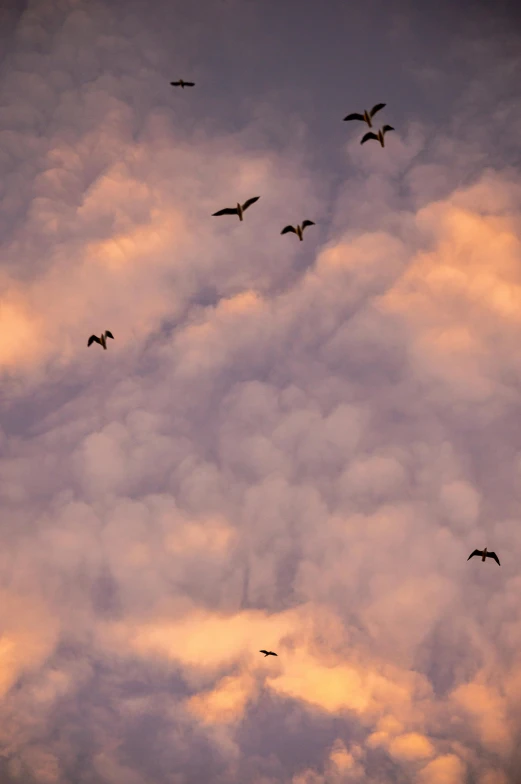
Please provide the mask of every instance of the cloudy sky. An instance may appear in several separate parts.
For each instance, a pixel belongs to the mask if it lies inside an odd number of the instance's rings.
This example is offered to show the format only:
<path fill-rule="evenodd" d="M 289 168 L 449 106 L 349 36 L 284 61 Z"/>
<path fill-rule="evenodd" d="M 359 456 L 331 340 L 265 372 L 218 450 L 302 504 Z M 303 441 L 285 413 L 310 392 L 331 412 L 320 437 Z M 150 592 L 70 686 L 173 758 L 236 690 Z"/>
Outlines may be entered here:
<path fill-rule="evenodd" d="M 6 784 L 518 784 L 521 765 L 521 155 L 521 15 L 513 2 L 417 3 L 406 0 L 2 0 L 0 24 L 0 780 Z M 383 150 L 375 141 L 359 146 L 365 125 L 341 118 L 385 101 L 374 123 L 394 125 Z M 260 196 L 241 222 L 212 212 Z M 279 230 L 308 218 L 314 221 L 301 242 Z M 484 546 L 498 553 L 502 566 L 466 557 Z M 86 339 L 107 329 L 115 335 L 106 352 Z M 169 87 L 179 77 L 197 82 L 189 91 Z"/>

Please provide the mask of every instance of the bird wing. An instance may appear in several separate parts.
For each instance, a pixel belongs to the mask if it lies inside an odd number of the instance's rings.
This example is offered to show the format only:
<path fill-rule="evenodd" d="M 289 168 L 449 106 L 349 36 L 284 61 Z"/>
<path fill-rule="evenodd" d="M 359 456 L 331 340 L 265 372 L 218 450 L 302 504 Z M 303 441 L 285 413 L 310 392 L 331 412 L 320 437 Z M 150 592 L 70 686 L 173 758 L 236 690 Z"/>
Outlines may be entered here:
<path fill-rule="evenodd" d="M 378 140 L 378 136 L 371 132 L 367 132 L 363 137 L 360 143 L 363 144 L 367 141 L 371 139 L 373 139 Z"/>
<path fill-rule="evenodd" d="M 289 225 L 285 227 L 284 227 L 282 231 L 281 230 L 281 235 L 284 234 L 291 232 L 293 233 L 297 233 L 295 228 L 293 226 Z"/>
<path fill-rule="evenodd" d="M 169 85 L 174 86 L 180 86 L 181 84 L 181 82 L 179 81 L 173 81 L 169 83 L 171 84 Z"/>
<path fill-rule="evenodd" d="M 475 549 L 469 556 L 467 560 L 471 560 L 469 559 L 476 555 L 482 556 L 482 551 Z"/>
<path fill-rule="evenodd" d="M 225 208 L 213 214 L 212 216 L 230 215 L 234 214 L 238 214 L 238 212 L 237 208 Z"/>
<path fill-rule="evenodd" d="M 316 224 L 312 221 L 308 220 L 304 220 L 302 224 L 302 229 L 303 229 L 308 226 L 314 225 Z"/>
<path fill-rule="evenodd" d="M 268 655 L 269 653 L 269 652 L 265 650 L 261 650 L 258 652 L 264 653 L 262 654 Z"/>
<path fill-rule="evenodd" d="M 279 655 L 274 652 L 270 652 L 270 655 L 277 656 Z"/>
<path fill-rule="evenodd" d="M 487 552 L 487 557 L 491 557 L 492 558 L 500 565 L 500 562 L 498 557 L 496 553 L 494 552 Z"/>
<path fill-rule="evenodd" d="M 359 120 L 364 121 L 364 117 L 362 114 L 356 113 L 351 113 L 344 118 L 344 121 Z"/>
<path fill-rule="evenodd" d="M 114 337 L 112 333 L 108 330 L 106 330 L 105 333 L 105 337 L 106 337 L 114 339 Z"/>
<path fill-rule="evenodd" d="M 261 197 L 255 197 L 248 199 L 242 206 L 243 211 L 245 210 L 254 203 L 258 201 Z"/>
<path fill-rule="evenodd" d="M 384 103 L 379 103 L 374 106 L 369 113 L 371 118 L 379 111 L 387 105 Z"/>
<path fill-rule="evenodd" d="M 195 83 L 191 82 L 184 82 L 185 86 L 195 86 Z"/>
<path fill-rule="evenodd" d="M 93 335 L 89 338 L 88 343 L 88 347 L 94 342 L 101 344 L 101 341 L 97 336 Z"/>
<path fill-rule="evenodd" d="M 384 125 L 382 129 L 383 132 L 391 131 L 395 130 L 392 126 L 388 125 Z"/>

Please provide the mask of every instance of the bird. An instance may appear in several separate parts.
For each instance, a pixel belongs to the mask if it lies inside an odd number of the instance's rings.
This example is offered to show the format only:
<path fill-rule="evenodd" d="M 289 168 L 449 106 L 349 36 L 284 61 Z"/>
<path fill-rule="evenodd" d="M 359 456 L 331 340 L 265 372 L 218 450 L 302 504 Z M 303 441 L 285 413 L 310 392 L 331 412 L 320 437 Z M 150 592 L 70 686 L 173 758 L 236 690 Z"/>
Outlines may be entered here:
<path fill-rule="evenodd" d="M 212 214 L 212 216 L 230 215 L 238 215 L 240 221 L 244 220 L 243 219 L 243 214 L 246 209 L 254 203 L 258 201 L 260 197 L 254 197 L 249 199 L 241 205 L 238 202 L 235 208 L 226 208 Z"/>
<path fill-rule="evenodd" d="M 314 221 L 306 220 L 299 226 L 298 224 L 296 228 L 290 225 L 284 227 L 280 235 L 292 232 L 296 234 L 301 242 L 303 239 L 303 233 L 304 229 L 308 226 L 315 225 Z"/>
<path fill-rule="evenodd" d="M 106 330 L 104 334 L 102 333 L 100 339 L 95 335 L 91 336 L 88 341 L 88 348 L 94 342 L 99 343 L 105 351 L 107 349 L 106 338 L 114 339 L 114 337 L 110 331 Z"/>
<path fill-rule="evenodd" d="M 258 651 L 264 654 L 265 654 L 265 658 L 268 656 L 273 655 L 271 656 L 275 656 L 279 655 L 271 651 L 262 650 Z"/>
<path fill-rule="evenodd" d="M 485 562 L 486 557 L 492 558 L 496 561 L 499 566 L 500 564 L 499 558 L 495 552 L 488 552 L 486 547 L 483 551 L 476 549 L 471 553 L 467 560 L 471 558 L 476 555 L 482 556 L 482 561 Z"/>
<path fill-rule="evenodd" d="M 181 79 L 180 80 L 171 82 L 170 83 L 171 86 L 179 86 L 183 88 L 183 90 L 185 86 L 188 87 L 195 86 L 195 83 L 191 82 L 187 82 Z"/>
<path fill-rule="evenodd" d="M 381 146 L 384 147 L 384 137 L 386 132 L 389 131 L 396 130 L 392 126 L 388 125 L 384 125 L 383 128 L 378 131 L 377 134 L 370 132 L 366 133 L 363 137 L 360 143 L 363 144 L 370 139 L 374 139 L 380 142 Z"/>
<path fill-rule="evenodd" d="M 348 115 L 344 118 L 344 121 L 358 120 L 366 122 L 371 129 L 372 125 L 371 119 L 376 113 L 387 105 L 384 103 L 376 104 L 368 113 L 365 109 L 363 114 L 356 113 L 352 113 Z"/>

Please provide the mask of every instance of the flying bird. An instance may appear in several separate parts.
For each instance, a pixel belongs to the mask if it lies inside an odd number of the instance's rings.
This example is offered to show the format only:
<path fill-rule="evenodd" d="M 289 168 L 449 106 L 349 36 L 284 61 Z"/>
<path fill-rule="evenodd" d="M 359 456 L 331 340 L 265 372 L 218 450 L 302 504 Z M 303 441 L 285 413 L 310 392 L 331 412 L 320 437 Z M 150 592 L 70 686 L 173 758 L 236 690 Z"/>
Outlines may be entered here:
<path fill-rule="evenodd" d="M 268 656 L 272 655 L 273 656 L 277 656 L 277 654 L 271 651 L 261 650 L 260 651 L 258 651 L 264 654 L 265 654 L 265 658 Z"/>
<path fill-rule="evenodd" d="M 476 549 L 471 553 L 467 560 L 470 560 L 473 556 L 478 555 L 482 557 L 482 561 L 485 562 L 486 557 L 492 558 L 496 561 L 499 566 L 500 564 L 499 558 L 495 552 L 488 552 L 486 547 L 483 551 Z"/>
<path fill-rule="evenodd" d="M 296 228 L 290 225 L 284 227 L 280 235 L 292 232 L 296 234 L 301 242 L 303 239 L 303 233 L 304 229 L 308 226 L 315 225 L 314 221 L 306 220 L 299 226 L 298 224 Z"/>
<path fill-rule="evenodd" d="M 106 330 L 104 334 L 102 333 L 100 339 L 95 335 L 91 336 L 88 341 L 88 348 L 94 342 L 99 343 L 105 351 L 107 349 L 106 338 L 114 339 L 114 337 L 110 331 Z"/>
<path fill-rule="evenodd" d="M 171 82 L 170 83 L 171 86 L 179 86 L 183 88 L 183 90 L 185 86 L 188 87 L 195 86 L 195 83 L 185 81 L 181 79 L 180 80 Z"/>
<path fill-rule="evenodd" d="M 241 205 L 238 202 L 235 208 L 226 208 L 219 211 L 213 214 L 213 216 L 230 215 L 238 215 L 240 221 L 244 220 L 243 219 L 243 214 L 246 209 L 253 204 L 258 201 L 260 197 L 254 197 L 249 199 Z"/>
<path fill-rule="evenodd" d="M 352 113 L 348 115 L 344 118 L 344 121 L 358 120 L 363 121 L 367 123 L 369 127 L 372 127 L 372 123 L 371 120 L 376 113 L 387 105 L 384 103 L 376 104 L 368 113 L 365 109 L 363 114 L 356 113 Z"/>
<path fill-rule="evenodd" d="M 363 144 L 370 139 L 374 139 L 380 142 L 381 146 L 384 147 L 384 137 L 386 132 L 389 131 L 396 130 L 392 126 L 388 125 L 384 125 L 383 128 L 378 131 L 377 134 L 370 132 L 366 133 L 363 137 L 360 143 Z"/>

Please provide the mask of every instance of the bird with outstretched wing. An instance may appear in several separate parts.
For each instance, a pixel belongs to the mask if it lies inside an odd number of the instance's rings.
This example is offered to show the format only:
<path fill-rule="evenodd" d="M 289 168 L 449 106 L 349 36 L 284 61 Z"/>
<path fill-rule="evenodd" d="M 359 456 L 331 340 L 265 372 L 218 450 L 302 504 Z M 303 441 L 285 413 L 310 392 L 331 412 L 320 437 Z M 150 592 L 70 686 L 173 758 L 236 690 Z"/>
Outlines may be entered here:
<path fill-rule="evenodd" d="M 238 203 L 235 208 L 226 208 L 216 212 L 212 214 L 212 216 L 231 215 L 238 215 L 239 220 L 243 221 L 243 214 L 246 209 L 260 199 L 260 197 L 252 197 L 243 203 L 242 205 Z"/>
<path fill-rule="evenodd" d="M 369 112 L 364 110 L 363 114 L 357 113 L 352 113 L 348 115 L 344 118 L 344 121 L 348 121 L 357 120 L 361 121 L 366 122 L 369 127 L 372 127 L 372 123 L 371 121 L 374 115 L 379 111 L 387 105 L 384 103 L 379 103 L 374 106 Z"/>
<path fill-rule="evenodd" d="M 113 334 L 107 329 L 104 334 L 102 333 L 100 339 L 95 335 L 91 335 L 88 341 L 88 348 L 92 343 L 96 342 L 102 346 L 106 351 L 107 347 L 106 342 L 106 338 L 114 339 Z"/>
<path fill-rule="evenodd" d="M 302 224 L 295 227 L 291 225 L 285 226 L 281 232 L 281 235 L 288 233 L 295 233 L 298 237 L 301 242 L 303 239 L 303 230 L 308 226 L 316 225 L 313 221 L 308 220 L 304 220 Z"/>
<path fill-rule="evenodd" d="M 367 141 L 373 139 L 378 141 L 383 148 L 385 145 L 384 140 L 385 134 L 389 131 L 395 130 L 392 126 L 388 125 L 384 125 L 376 134 L 373 132 L 369 132 L 364 135 L 360 143 L 363 144 Z"/>
<path fill-rule="evenodd" d="M 494 559 L 499 566 L 500 564 L 499 558 L 496 553 L 487 550 L 485 547 L 484 550 L 475 549 L 469 556 L 467 560 L 470 560 L 472 557 L 477 555 L 481 557 L 483 562 L 484 562 L 487 557 Z"/>

